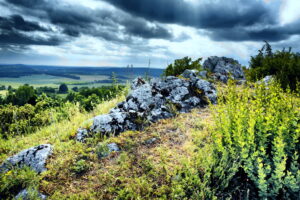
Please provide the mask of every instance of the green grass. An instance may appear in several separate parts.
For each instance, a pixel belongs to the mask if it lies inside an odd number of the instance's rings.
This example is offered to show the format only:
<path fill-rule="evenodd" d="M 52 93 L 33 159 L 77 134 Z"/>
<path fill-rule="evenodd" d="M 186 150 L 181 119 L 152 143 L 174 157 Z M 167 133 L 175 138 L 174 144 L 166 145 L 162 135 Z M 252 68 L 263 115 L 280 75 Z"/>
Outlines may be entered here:
<path fill-rule="evenodd" d="M 89 87 L 98 87 L 104 85 L 100 83 L 90 83 L 96 80 L 106 80 L 110 78 L 110 77 L 102 75 L 81 75 L 73 74 L 80 77 L 81 78 L 80 80 L 76 80 L 68 78 L 61 77 L 48 75 L 38 75 L 24 76 L 17 78 L 0 78 L 0 85 L 4 85 L 6 86 L 10 85 L 14 88 L 16 88 L 22 85 L 27 84 L 31 85 L 35 87 L 43 87 L 45 86 L 58 88 L 58 86 L 62 83 L 66 83 L 68 84 L 70 88 L 77 86 L 78 87 L 88 86 Z M 86 83 L 88 84 L 80 85 L 75 85 L 79 83 Z"/>
<path fill-rule="evenodd" d="M 2 97 L 6 96 L 7 92 L 7 90 L 0 90 L 0 95 L 4 96 Z"/>

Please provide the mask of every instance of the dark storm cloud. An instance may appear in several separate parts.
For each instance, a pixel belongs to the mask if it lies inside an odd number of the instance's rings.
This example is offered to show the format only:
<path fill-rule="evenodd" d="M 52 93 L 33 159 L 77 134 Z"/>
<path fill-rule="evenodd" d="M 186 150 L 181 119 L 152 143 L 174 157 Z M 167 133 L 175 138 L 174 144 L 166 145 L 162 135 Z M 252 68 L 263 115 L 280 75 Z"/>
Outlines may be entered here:
<path fill-rule="evenodd" d="M 213 40 L 220 41 L 260 41 L 264 40 L 273 41 L 279 41 L 287 39 L 292 35 L 300 35 L 300 30 L 291 24 L 282 27 L 278 23 L 279 9 L 278 2 L 274 1 L 270 4 L 265 4 L 264 1 L 256 1 L 234 0 L 224 2 L 216 1 L 202 1 L 198 4 L 194 4 L 181 0 L 138 0 L 104 0 L 115 6 L 133 15 L 145 18 L 146 20 L 155 21 L 163 23 L 170 23 L 194 27 L 198 29 L 204 29 Z"/>
<path fill-rule="evenodd" d="M 172 34 L 167 29 L 160 25 L 155 23 L 150 24 L 146 20 L 139 18 L 135 18 L 119 10 L 115 10 L 116 13 L 104 9 L 93 10 L 82 6 L 66 5 L 62 4 L 57 1 L 35 0 L 6 0 L 6 2 L 24 9 L 26 13 L 31 12 L 33 7 L 37 10 L 35 15 L 42 18 L 46 17 L 49 22 L 59 27 L 63 33 L 71 37 L 77 37 L 83 34 L 99 37 L 107 40 L 120 42 L 124 38 L 123 43 L 129 42 L 128 37 L 133 36 L 149 39 L 154 38 L 172 39 Z M 122 29 L 118 28 L 121 26 L 125 27 Z"/>
<path fill-rule="evenodd" d="M 300 35 L 300 21 L 298 21 L 285 25 L 277 25 L 264 27 L 260 27 L 253 29 L 254 28 L 242 27 L 237 27 L 226 29 L 219 29 L 215 30 L 210 33 L 211 38 L 218 41 L 224 41 L 228 40 L 233 41 L 246 41 L 244 40 L 253 41 L 260 41 L 267 40 L 271 42 L 275 42 L 285 40 L 290 38 L 290 36 L 295 35 Z"/>
<path fill-rule="evenodd" d="M 46 4 L 47 0 L 46 1 L 42 0 L 5 0 L 8 2 L 12 4 L 13 4 L 29 8 L 34 8 L 40 6 L 44 6 Z"/>
<path fill-rule="evenodd" d="M 44 37 L 35 37 L 20 33 L 19 32 L 9 31 L 10 32 L 6 32 L 0 33 L 0 45 L 17 45 L 21 46 L 26 45 L 41 45 L 56 46 L 62 43 L 63 41 L 56 37 L 42 38 Z"/>
<path fill-rule="evenodd" d="M 23 31 L 29 32 L 32 31 L 46 31 L 47 29 L 43 27 L 41 27 L 38 23 L 34 22 L 25 21 L 22 16 L 18 15 L 13 15 L 11 16 L 6 18 L 0 16 L 0 29 L 3 30 L 12 31 L 13 29 Z"/>
<path fill-rule="evenodd" d="M 147 19 L 167 23 L 172 23 L 201 28 L 218 28 L 231 27 L 240 25 L 247 26 L 255 24 L 266 20 L 273 23 L 274 21 L 271 17 L 267 18 L 269 14 L 269 10 L 265 7 L 262 1 L 251 1 L 233 0 L 224 2 L 212 1 L 203 1 L 198 5 L 194 5 L 183 0 L 138 0 L 140 1 L 132 0 L 104 0 L 124 10 L 137 16 L 140 16 Z"/>
<path fill-rule="evenodd" d="M 177 41 L 166 24 L 175 24 L 192 27 L 203 30 L 212 39 L 216 41 L 260 41 L 264 40 L 273 41 L 279 41 L 287 39 L 292 35 L 298 35 L 300 30 L 291 25 L 280 26 L 278 22 L 278 10 L 276 10 L 276 4 L 267 4 L 262 0 L 233 0 L 224 2 L 203 0 L 199 4 L 195 4 L 182 0 L 98 0 L 105 1 L 118 9 L 110 10 L 105 8 L 97 9 L 92 9 L 77 5 L 71 5 L 55 0 L 5 0 L 7 4 L 12 5 L 27 15 L 31 15 L 38 18 L 42 21 L 46 21 L 58 28 L 58 32 L 63 34 L 68 40 L 83 35 L 88 35 L 105 40 L 129 45 L 134 41 L 134 37 L 147 39 L 156 38 Z M 2 23 L 3 27 L 15 27 L 15 30 L 30 31 L 46 31 L 37 24 L 33 23 L 18 28 L 17 24 L 21 24 L 11 18 Z M 20 17 L 19 22 L 24 18 Z M 273 2 L 278 2 L 278 0 L 274 0 Z"/>
<path fill-rule="evenodd" d="M 26 45 L 47 45 L 52 46 L 59 45 L 62 41 L 60 40 L 56 37 L 44 37 L 34 36 L 30 34 L 27 33 L 39 31 L 40 32 L 45 32 L 50 31 L 46 28 L 41 26 L 36 22 L 29 21 L 25 20 L 22 16 L 18 15 L 11 15 L 13 16 L 5 17 L 1 17 L 0 15 L 0 46 L 15 45 L 23 46 Z"/>

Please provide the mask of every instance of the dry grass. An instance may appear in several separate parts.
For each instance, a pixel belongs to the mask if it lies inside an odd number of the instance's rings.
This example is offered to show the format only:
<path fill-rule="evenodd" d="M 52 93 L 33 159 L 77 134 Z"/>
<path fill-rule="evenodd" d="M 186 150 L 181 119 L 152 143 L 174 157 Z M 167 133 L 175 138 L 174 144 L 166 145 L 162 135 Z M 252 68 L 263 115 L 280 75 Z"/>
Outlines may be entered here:
<path fill-rule="evenodd" d="M 105 142 L 115 142 L 121 147 L 122 151 L 118 153 L 111 154 L 108 158 L 102 159 L 98 159 L 94 152 L 95 150 L 93 145 L 87 145 L 83 148 L 79 148 L 77 143 L 73 142 L 69 144 L 74 147 L 68 147 L 66 151 L 55 155 L 49 162 L 47 171 L 41 185 L 41 190 L 51 196 L 51 199 L 65 199 L 69 198 L 80 199 L 113 199 L 117 198 L 152 199 L 154 198 L 165 199 L 167 194 L 171 192 L 172 179 L 176 174 L 177 170 L 181 168 L 184 162 L 188 162 L 195 152 L 195 148 L 193 140 L 195 139 L 195 133 L 199 134 L 200 129 L 203 134 L 203 138 L 209 135 L 207 129 L 203 129 L 203 123 L 209 123 L 211 117 L 208 109 L 195 109 L 191 113 L 181 114 L 177 117 L 172 119 L 163 120 L 148 127 L 144 131 L 138 132 L 129 131 L 124 133 L 117 137 L 108 138 Z M 82 175 L 76 175 L 70 170 L 75 161 L 85 156 L 86 161 L 90 167 L 88 171 Z M 146 144 L 145 141 L 152 138 L 157 138 L 156 142 L 152 144 Z"/>

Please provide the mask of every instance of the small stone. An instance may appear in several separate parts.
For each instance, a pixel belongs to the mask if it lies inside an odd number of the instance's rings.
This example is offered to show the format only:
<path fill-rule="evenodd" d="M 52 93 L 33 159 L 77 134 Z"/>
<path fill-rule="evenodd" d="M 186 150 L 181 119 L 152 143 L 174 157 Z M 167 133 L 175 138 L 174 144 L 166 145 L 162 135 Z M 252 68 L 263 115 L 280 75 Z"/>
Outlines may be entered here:
<path fill-rule="evenodd" d="M 117 144 L 115 143 L 106 144 L 104 143 L 100 143 L 97 147 L 96 152 L 98 156 L 99 159 L 107 157 L 112 152 L 117 152 L 121 151 Z"/>
<path fill-rule="evenodd" d="M 109 152 L 116 152 L 120 151 L 120 149 L 116 143 L 111 143 L 107 145 L 107 146 L 109 150 Z"/>
<path fill-rule="evenodd" d="M 151 138 L 147 140 L 146 139 L 145 144 L 149 145 L 154 144 L 157 140 L 157 138 Z"/>
<path fill-rule="evenodd" d="M 76 139 L 78 142 L 81 142 L 83 143 L 87 140 L 85 139 L 89 137 L 88 131 L 89 130 L 80 128 L 77 130 Z"/>
<path fill-rule="evenodd" d="M 269 75 L 269 76 L 264 77 L 264 78 L 256 83 L 261 84 L 262 84 L 262 83 L 266 85 L 269 85 L 273 80 L 274 82 L 274 76 Z"/>

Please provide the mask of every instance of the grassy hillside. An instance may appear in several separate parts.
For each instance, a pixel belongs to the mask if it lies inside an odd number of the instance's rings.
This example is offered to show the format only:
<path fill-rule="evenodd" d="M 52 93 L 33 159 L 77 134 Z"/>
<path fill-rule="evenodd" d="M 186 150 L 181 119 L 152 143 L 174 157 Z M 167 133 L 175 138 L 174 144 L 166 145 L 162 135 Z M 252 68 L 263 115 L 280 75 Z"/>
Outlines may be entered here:
<path fill-rule="evenodd" d="M 93 122 L 88 120 L 96 115 L 106 113 L 119 102 L 124 99 L 123 95 L 111 101 L 101 104 L 91 113 L 81 113 L 75 105 L 71 110 L 72 118 L 58 122 L 26 136 L 22 136 L 0 141 L 0 161 L 26 148 L 45 143 L 54 144 L 54 153 L 47 163 L 48 171 L 38 176 L 29 170 L 10 171 L 1 178 L 2 192 L 8 191 L 18 185 L 37 187 L 51 199 L 226 199 L 247 199 L 270 198 L 295 199 L 299 193 L 300 175 L 299 161 L 300 139 L 300 98 L 294 93 L 284 92 L 276 86 L 250 88 L 246 86 L 235 86 L 231 85 L 227 87 L 219 87 L 219 104 L 210 106 L 204 109 L 194 109 L 191 113 L 181 114 L 174 118 L 160 121 L 140 132 L 136 131 L 128 131 L 117 137 L 112 136 L 108 138 L 97 136 L 88 140 L 86 144 L 75 142 L 74 136 L 78 126 L 87 127 Z M 97 154 L 100 145 L 112 142 L 117 143 L 123 151 L 112 153 L 109 157 L 100 159 Z M 148 141 L 153 138 L 157 139 L 152 143 Z"/>

